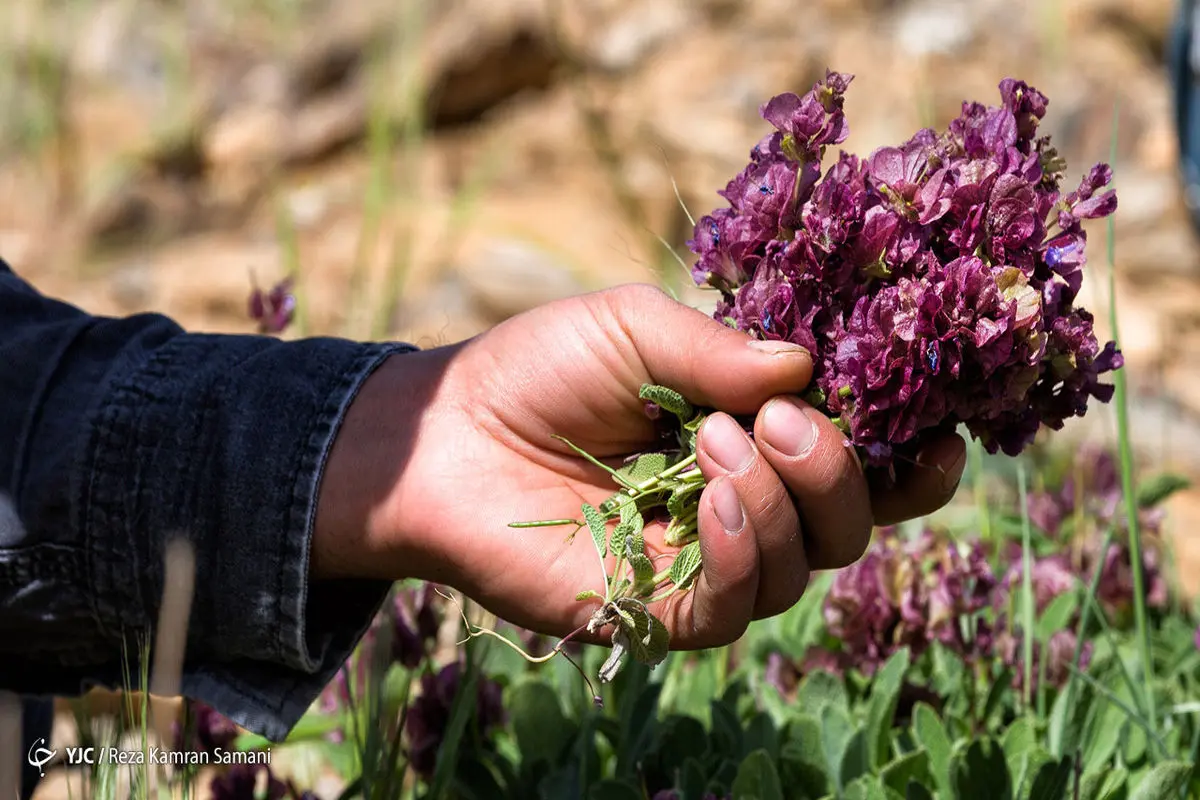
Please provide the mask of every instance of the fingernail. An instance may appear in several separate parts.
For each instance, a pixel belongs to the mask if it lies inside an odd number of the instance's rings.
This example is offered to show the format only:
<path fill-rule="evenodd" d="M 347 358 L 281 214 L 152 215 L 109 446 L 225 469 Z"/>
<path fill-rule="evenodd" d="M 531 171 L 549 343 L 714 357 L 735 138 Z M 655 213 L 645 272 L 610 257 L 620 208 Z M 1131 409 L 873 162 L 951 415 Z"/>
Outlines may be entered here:
<path fill-rule="evenodd" d="M 700 438 L 706 453 L 721 467 L 731 473 L 739 472 L 749 466 L 753 458 L 753 447 L 747 435 L 731 418 L 722 414 L 714 414 L 705 421 Z"/>
<path fill-rule="evenodd" d="M 962 478 L 966 460 L 966 453 L 965 448 L 951 465 L 947 468 L 943 474 L 942 478 L 943 490 L 948 494 L 953 493 L 956 489 Z"/>
<path fill-rule="evenodd" d="M 726 478 L 721 478 L 714 481 L 713 490 L 713 506 L 719 521 L 727 534 L 736 535 L 741 532 L 745 524 L 745 515 L 740 499 L 732 482 Z"/>
<path fill-rule="evenodd" d="M 757 340 L 753 339 L 748 342 L 751 348 L 770 355 L 808 353 L 807 349 L 797 344 L 791 342 L 780 340 Z"/>
<path fill-rule="evenodd" d="M 816 424 L 807 411 L 789 400 L 777 399 L 771 402 L 764 411 L 764 436 L 768 444 L 786 456 L 796 457 L 806 454 L 813 446 L 817 437 Z"/>

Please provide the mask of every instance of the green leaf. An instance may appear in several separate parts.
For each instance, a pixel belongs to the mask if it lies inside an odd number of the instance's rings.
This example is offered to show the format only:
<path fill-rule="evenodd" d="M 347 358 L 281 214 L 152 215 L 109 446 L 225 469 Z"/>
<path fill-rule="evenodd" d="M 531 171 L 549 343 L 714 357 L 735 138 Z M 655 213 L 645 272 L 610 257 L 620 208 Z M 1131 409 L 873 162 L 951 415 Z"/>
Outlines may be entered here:
<path fill-rule="evenodd" d="M 1141 482 L 1136 491 L 1136 503 L 1141 508 L 1150 508 L 1158 505 L 1176 492 L 1188 488 L 1192 485 L 1190 480 L 1184 476 L 1172 473 L 1159 473 Z"/>
<path fill-rule="evenodd" d="M 654 565 L 647 556 L 642 553 L 629 552 L 628 559 L 631 567 L 634 573 L 634 586 L 649 586 L 655 574 Z"/>
<path fill-rule="evenodd" d="M 642 526 L 631 523 L 621 523 L 625 528 L 623 539 L 621 546 L 627 557 L 631 557 L 633 554 L 640 555 L 644 555 L 645 550 L 645 546 Z M 638 518 L 640 521 L 640 514 Z"/>
<path fill-rule="evenodd" d="M 884 786 L 892 789 L 901 794 L 905 794 L 910 782 L 926 785 L 932 782 L 932 776 L 928 751 L 923 748 L 919 748 L 896 758 L 884 766 L 879 775 Z"/>
<path fill-rule="evenodd" d="M 650 384 L 644 384 L 639 391 L 639 398 L 656 404 L 665 410 L 679 417 L 682 422 L 690 421 L 694 414 L 694 410 L 691 404 L 679 393 L 668 387 Z"/>
<path fill-rule="evenodd" d="M 582 507 L 583 516 L 591 533 L 596 550 L 602 559 L 607 556 L 607 521 L 600 511 L 590 504 L 584 503 Z"/>
<path fill-rule="evenodd" d="M 839 771 L 843 785 L 847 785 L 859 778 L 871 772 L 871 766 L 868 741 L 869 737 L 868 732 L 860 727 L 851 734 L 845 746 Z"/>
<path fill-rule="evenodd" d="M 1004 733 L 1001 740 L 1007 764 L 1011 773 L 1015 773 L 1023 758 L 1032 750 L 1038 746 L 1037 739 L 1037 734 L 1032 722 L 1028 717 L 1021 717 L 1014 721 Z"/>
<path fill-rule="evenodd" d="M 906 787 L 904 794 L 905 800 L 935 800 L 934 796 L 926 786 L 913 781 L 910 781 Z"/>
<path fill-rule="evenodd" d="M 1052 761 L 1045 763 L 1036 771 L 1027 800 L 1061 800 L 1069 795 L 1068 789 L 1073 775 L 1073 760 L 1071 756 L 1065 756 L 1057 762 Z"/>
<path fill-rule="evenodd" d="M 683 795 L 684 800 L 690 800 L 694 798 L 700 799 L 705 792 L 707 781 L 703 768 L 699 760 L 689 756 L 684 762 L 677 783 L 677 787 Z"/>
<path fill-rule="evenodd" d="M 669 634 L 666 628 L 654 615 L 649 612 L 645 604 L 638 599 L 625 597 L 617 600 L 613 603 L 622 617 L 617 632 L 624 632 L 628 638 L 626 645 L 631 655 L 639 662 L 651 667 L 656 666 L 665 659 L 669 646 Z M 632 620 L 632 625 L 627 624 L 627 620 Z"/>
<path fill-rule="evenodd" d="M 732 795 L 735 800 L 783 800 L 784 796 L 779 776 L 769 754 L 763 748 L 752 752 L 741 762 L 732 786 Z"/>
<path fill-rule="evenodd" d="M 1081 784 L 1078 800 L 1111 800 L 1124 799 L 1127 795 L 1125 791 L 1128 778 L 1128 771 L 1122 766 L 1091 774 L 1085 774 Z"/>
<path fill-rule="evenodd" d="M 943 724 L 934 709 L 924 702 L 919 702 L 914 706 L 912 727 L 914 737 L 929 753 L 930 768 L 936 782 L 942 793 L 949 794 L 951 790 L 949 766 L 952 754 L 952 744 Z"/>
<path fill-rule="evenodd" d="M 668 575 L 673 584 L 685 589 L 693 581 L 700 571 L 702 556 L 699 541 L 694 541 L 680 549 L 668 571 Z"/>
<path fill-rule="evenodd" d="M 585 590 L 578 593 L 575 598 L 576 601 L 581 601 L 593 599 L 598 599 L 602 600 L 604 597 L 594 590 Z"/>
<path fill-rule="evenodd" d="M 910 663 L 910 654 L 908 648 L 902 648 L 894 653 L 873 678 L 867 717 L 867 741 L 869 762 L 872 767 L 881 767 L 891 758 L 890 745 L 890 734 L 902 683 Z"/>
<path fill-rule="evenodd" d="M 841 679 L 831 673 L 823 671 L 812 671 L 803 677 L 798 686 L 795 706 L 819 718 L 824 707 L 831 704 L 837 706 L 846 713 L 849 709 L 849 701 L 845 685 Z"/>
<path fill-rule="evenodd" d="M 842 708 L 833 704 L 826 704 L 820 710 L 821 734 L 822 750 L 831 775 L 835 781 L 835 785 L 840 789 L 844 786 L 842 766 L 853 731 L 850 718 Z"/>
<path fill-rule="evenodd" d="M 673 489 L 667 500 L 667 511 L 674 518 L 680 518 L 698 505 L 698 499 L 705 485 L 703 480 L 683 482 Z"/>
<path fill-rule="evenodd" d="M 576 729 L 564 716 L 559 702 L 558 695 L 551 687 L 539 680 L 531 678 L 523 681 L 511 689 L 506 706 L 508 710 L 515 739 L 524 764 L 532 765 L 540 761 L 555 766 L 574 738 Z"/>
<path fill-rule="evenodd" d="M 1163 761 L 1156 766 L 1137 784 L 1129 800 L 1166 800 L 1170 798 L 1177 797 L 1193 773 L 1193 765 L 1180 761 Z"/>
<path fill-rule="evenodd" d="M 830 788 L 827 766 L 824 759 L 821 726 L 817 719 L 806 713 L 799 713 L 790 720 L 785 731 L 785 743 L 781 752 L 781 770 L 787 785 L 797 787 L 809 797 L 823 797 Z"/>
<path fill-rule="evenodd" d="M 765 712 L 756 712 L 744 726 L 744 747 L 746 751 L 765 750 L 773 761 L 779 758 L 780 752 L 779 734 L 770 716 Z"/>
<path fill-rule="evenodd" d="M 1084 764 L 1084 771 L 1089 772 L 1093 770 L 1104 769 L 1109 763 L 1120 741 L 1123 724 L 1126 720 L 1125 713 L 1120 707 L 1107 702 L 1100 714 L 1095 733 L 1085 747 Z"/>
<path fill-rule="evenodd" d="M 632 463 L 623 466 L 615 471 L 628 479 L 631 484 L 638 484 L 655 477 L 667 469 L 670 465 L 670 457 L 669 453 L 655 452 L 638 455 Z"/>
<path fill-rule="evenodd" d="M 887 800 L 887 796 L 877 777 L 865 775 L 846 786 L 842 796 L 846 800 Z"/>
<path fill-rule="evenodd" d="M 1047 641 L 1054 632 L 1067 629 L 1079 606 L 1079 599 L 1077 591 L 1071 590 L 1057 596 L 1048 605 L 1037 622 L 1037 629 L 1036 634 L 1039 641 Z"/>
<path fill-rule="evenodd" d="M 1013 792 L 1011 779 L 1002 749 L 992 739 L 975 739 L 965 748 L 965 741 L 958 746 L 951 758 L 950 771 L 954 796 L 963 800 L 1010 800 Z"/>

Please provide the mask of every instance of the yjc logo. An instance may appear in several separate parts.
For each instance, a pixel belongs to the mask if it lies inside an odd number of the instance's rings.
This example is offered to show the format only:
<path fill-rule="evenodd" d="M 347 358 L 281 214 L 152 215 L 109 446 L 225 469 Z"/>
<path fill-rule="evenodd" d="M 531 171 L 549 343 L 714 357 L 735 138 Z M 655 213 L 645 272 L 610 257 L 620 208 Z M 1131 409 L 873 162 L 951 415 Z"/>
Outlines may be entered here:
<path fill-rule="evenodd" d="M 41 777 L 45 777 L 43 767 L 53 759 L 56 754 L 56 750 L 52 750 L 45 747 L 46 741 L 44 738 L 38 738 L 30 748 L 27 754 L 27 759 L 29 764 L 37 768 Z"/>

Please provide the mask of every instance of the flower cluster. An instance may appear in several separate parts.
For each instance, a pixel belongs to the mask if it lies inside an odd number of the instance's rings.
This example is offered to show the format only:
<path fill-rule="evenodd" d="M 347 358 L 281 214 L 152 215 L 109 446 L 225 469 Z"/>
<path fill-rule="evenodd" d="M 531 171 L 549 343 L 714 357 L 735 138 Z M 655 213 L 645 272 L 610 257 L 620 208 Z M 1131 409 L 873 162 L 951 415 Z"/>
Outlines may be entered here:
<path fill-rule="evenodd" d="M 1000 84 L 1001 107 L 969 103 L 943 133 L 925 128 L 899 147 L 883 147 L 864 159 L 844 153 L 821 175 L 826 146 L 841 144 L 848 132 L 842 101 L 852 76 L 831 72 L 802 97 L 785 93 L 764 104 L 760 114 L 776 129 L 753 148 L 748 166 L 720 193 L 730 204 L 698 220 L 690 247 L 697 256 L 693 279 L 722 293 L 715 316 L 757 338 L 794 341 L 813 353 L 817 404 L 840 424 L 871 466 L 891 466 L 897 454 L 917 452 L 931 432 L 963 423 L 990 451 L 1016 455 L 1031 441 L 1041 424 L 1058 429 L 1067 418 L 1084 414 L 1091 396 L 1106 403 L 1114 390 L 1098 378 L 1123 364 L 1112 342 L 1100 348 L 1093 331 L 1093 316 L 1073 304 L 1081 286 L 1086 236 L 1081 221 L 1110 215 L 1117 208 L 1108 165 L 1093 166 L 1075 191 L 1061 192 L 1064 164 L 1046 136 L 1036 136 L 1048 98 L 1023 82 L 1008 78 Z"/>
<path fill-rule="evenodd" d="M 459 691 L 462 665 L 458 660 L 444 667 L 435 674 L 427 674 L 421 678 L 421 693 L 410 705 L 404 729 L 408 737 L 410 764 L 418 775 L 427 778 L 433 774 L 438 754 L 444 739 L 455 697 Z M 504 723 L 506 716 L 502 703 L 502 688 L 499 683 L 481 675 L 477 687 L 475 719 L 480 734 L 486 735 L 491 729 Z"/>
<path fill-rule="evenodd" d="M 791 692 L 800 673 L 819 669 L 841 673 L 852 667 L 870 676 L 896 651 L 906 647 L 918 657 L 936 641 L 971 664 L 996 659 L 1013 668 L 1018 689 L 1024 684 L 1021 633 L 1008 615 L 1010 604 L 1020 586 L 1021 550 L 1010 551 L 1003 580 L 996 575 L 980 542 L 957 543 L 928 530 L 907 543 L 888 529 L 863 558 L 837 575 L 825 600 L 824 613 L 828 633 L 838 641 L 837 649 L 812 648 L 798 669 L 778 657 L 768 664 L 767 679 L 785 694 Z M 1053 557 L 1033 562 L 1033 584 L 1039 614 L 1058 595 L 1077 585 L 1075 573 L 1063 570 Z M 1067 676 L 1077 639 L 1073 628 L 1055 633 L 1048 642 L 1049 651 L 1045 677 L 1048 684 L 1059 687 Z M 1040 643 L 1035 643 L 1035 666 L 1042 657 Z M 1091 653 L 1085 646 L 1084 659 Z"/>
<path fill-rule="evenodd" d="M 841 671 L 851 665 L 870 675 L 898 649 L 906 647 L 918 656 L 936 640 L 969 660 L 991 652 L 994 637 L 990 623 L 981 612 L 999 603 L 999 584 L 980 544 L 958 545 L 928 531 L 914 541 L 904 542 L 893 531 L 884 531 L 880 539 L 859 561 L 838 573 L 825 600 L 824 616 L 828 632 L 842 644 L 838 652 L 814 651 L 807 657 L 807 668 L 820 667 Z"/>

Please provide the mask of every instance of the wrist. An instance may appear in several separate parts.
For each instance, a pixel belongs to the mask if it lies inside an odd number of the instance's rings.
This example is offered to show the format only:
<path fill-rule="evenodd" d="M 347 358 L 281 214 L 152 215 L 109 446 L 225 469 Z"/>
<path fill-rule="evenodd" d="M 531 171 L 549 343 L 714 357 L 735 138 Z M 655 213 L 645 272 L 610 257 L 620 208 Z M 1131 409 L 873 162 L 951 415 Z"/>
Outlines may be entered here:
<path fill-rule="evenodd" d="M 421 470 L 422 455 L 428 446 L 436 419 L 445 413 L 438 398 L 443 377 L 455 346 L 391 355 L 365 380 L 351 403 L 336 434 L 319 484 L 316 514 L 310 556 L 310 574 L 316 580 L 342 578 L 396 580 L 406 578 L 437 579 L 443 560 L 430 538 L 420 535 L 415 527 L 402 525 L 404 498 L 412 502 L 411 476 Z"/>

